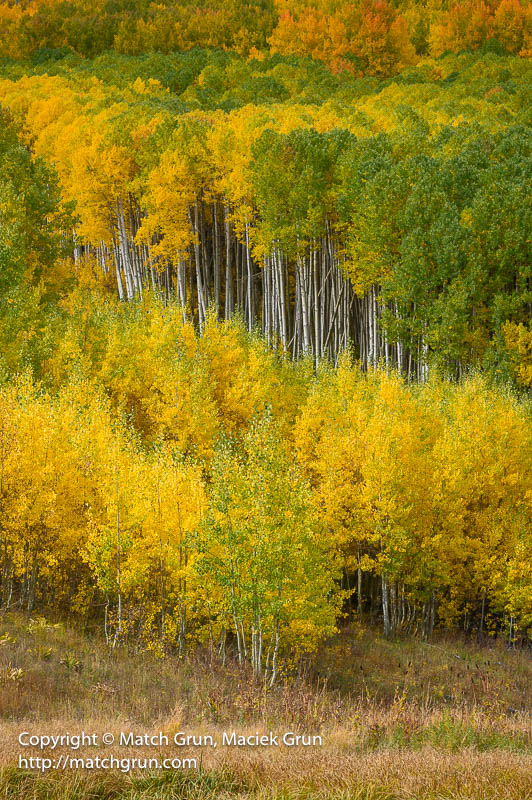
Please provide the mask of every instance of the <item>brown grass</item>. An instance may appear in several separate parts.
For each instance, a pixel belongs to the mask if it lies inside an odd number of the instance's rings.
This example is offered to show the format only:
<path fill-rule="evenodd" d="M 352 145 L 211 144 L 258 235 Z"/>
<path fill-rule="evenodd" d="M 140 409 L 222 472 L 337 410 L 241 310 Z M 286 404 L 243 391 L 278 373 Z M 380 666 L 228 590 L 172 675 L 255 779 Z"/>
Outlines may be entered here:
<path fill-rule="evenodd" d="M 235 665 L 210 665 L 208 655 L 197 655 L 184 661 L 155 659 L 150 653 L 109 652 L 101 640 L 80 635 L 68 627 L 29 623 L 23 616 L 13 616 L 0 623 L 0 765 L 5 768 L 0 782 L 0 798 L 4 798 L 177 797 L 307 798 L 414 799 L 522 800 L 532 796 L 531 660 L 529 654 L 441 637 L 430 646 L 417 641 L 386 641 L 370 631 L 358 636 L 347 630 L 318 655 L 315 668 L 303 678 L 288 680 L 270 692 L 256 684 Z M 164 732 L 171 737 L 178 729 L 221 737 L 222 729 L 243 732 L 292 730 L 323 735 L 322 748 L 190 749 L 185 753 L 202 759 L 202 775 L 161 776 L 61 775 L 34 776 L 10 770 L 21 750 L 16 738 L 22 729 L 37 733 L 91 732 Z M 152 748 L 129 751 L 113 746 L 110 751 L 119 757 L 158 755 Z M 95 756 L 89 749 L 69 755 Z M 163 755 L 176 755 L 172 745 Z"/>
<path fill-rule="evenodd" d="M 93 800 L 97 798 L 174 798 L 242 798 L 288 800 L 412 800 L 526 800 L 532 796 L 531 759 L 525 756 L 500 752 L 480 753 L 468 750 L 456 754 L 442 753 L 429 747 L 418 752 L 390 751 L 343 757 L 334 752 L 323 752 L 318 758 L 297 752 L 283 757 L 263 752 L 239 754 L 202 767 L 199 773 L 167 773 L 139 777 L 110 774 L 50 774 L 39 776 L 6 770 L 0 776 L 0 797 L 21 800 L 43 798 Z"/>

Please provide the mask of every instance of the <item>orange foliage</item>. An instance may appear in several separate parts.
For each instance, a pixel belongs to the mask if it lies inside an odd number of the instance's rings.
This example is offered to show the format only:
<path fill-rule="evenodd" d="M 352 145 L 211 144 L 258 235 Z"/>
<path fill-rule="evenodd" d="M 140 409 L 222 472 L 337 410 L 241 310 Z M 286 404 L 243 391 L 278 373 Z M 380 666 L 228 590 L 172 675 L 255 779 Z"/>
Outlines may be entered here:
<path fill-rule="evenodd" d="M 452 6 L 432 28 L 430 34 L 431 55 L 438 56 L 447 51 L 458 52 L 468 49 L 474 50 L 490 39 L 497 39 L 510 52 L 526 55 L 530 48 L 532 14 L 531 5 L 523 4 L 518 0 L 467 0 Z"/>
<path fill-rule="evenodd" d="M 391 4 L 385 0 L 378 0 L 373 3 L 368 2 L 364 3 L 361 24 L 355 42 L 354 51 L 356 55 L 368 64 L 368 71 L 374 74 L 383 75 L 392 74 L 415 60 L 415 50 L 409 39 L 407 24 L 405 18 L 397 13 Z"/>
<path fill-rule="evenodd" d="M 311 5 L 279 0 L 280 13 L 278 25 L 269 40 L 272 52 L 279 52 L 285 55 L 308 56 L 324 61 L 335 73 L 344 69 L 355 71 L 358 67 L 369 74 L 382 75 L 394 74 L 415 60 L 415 52 L 409 38 L 406 20 L 387 0 L 365 1 L 361 3 L 328 3 L 321 0 Z"/>
<path fill-rule="evenodd" d="M 509 52 L 519 54 L 526 57 L 532 56 L 532 4 L 523 5 L 517 0 L 502 0 L 495 13 L 494 24 L 495 36 Z"/>
<path fill-rule="evenodd" d="M 272 53 L 318 59 L 336 73 L 343 71 L 387 77 L 416 62 L 416 53 L 436 57 L 448 51 L 474 50 L 490 40 L 498 40 L 508 52 L 528 57 L 532 51 L 532 5 L 530 0 L 398 0 L 274 0 L 273 4 L 259 0 L 167 0 L 163 3 L 138 4 L 127 11 L 102 0 L 94 0 L 90 5 L 81 0 L 70 0 L 71 14 L 66 14 L 63 0 L 0 0 L 0 55 L 27 59 L 39 48 L 70 48 L 90 58 L 110 47 L 124 54 L 137 55 L 154 51 L 168 53 L 197 47 L 233 50 L 243 56 L 263 57 L 269 44 Z M 70 16 L 77 21 L 72 26 Z"/>

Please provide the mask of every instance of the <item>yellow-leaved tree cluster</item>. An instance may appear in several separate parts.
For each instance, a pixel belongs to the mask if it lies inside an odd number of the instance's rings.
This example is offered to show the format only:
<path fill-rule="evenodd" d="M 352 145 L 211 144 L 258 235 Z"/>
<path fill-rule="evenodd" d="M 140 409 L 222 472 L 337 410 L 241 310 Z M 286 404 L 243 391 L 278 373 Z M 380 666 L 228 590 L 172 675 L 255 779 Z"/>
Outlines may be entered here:
<path fill-rule="evenodd" d="M 430 636 L 435 624 L 504 632 L 512 638 L 532 624 L 531 523 L 532 430 L 529 403 L 475 373 L 457 385 L 433 378 L 424 384 L 411 384 L 384 367 L 363 372 L 346 352 L 336 368 L 323 363 L 316 374 L 310 359 L 295 365 L 235 322 L 220 323 L 211 315 L 201 336 L 178 312 L 155 301 L 137 308 L 100 300 L 86 289 L 69 296 L 62 330 L 45 370 L 54 380 L 48 387 L 23 376 L 8 382 L 0 393 L 1 557 L 2 607 L 32 610 L 37 606 L 99 620 L 111 645 L 129 640 L 162 652 L 202 643 L 224 660 L 229 652 L 275 681 L 280 661 L 311 650 L 349 614 L 381 616 L 386 635 L 402 630 Z"/>

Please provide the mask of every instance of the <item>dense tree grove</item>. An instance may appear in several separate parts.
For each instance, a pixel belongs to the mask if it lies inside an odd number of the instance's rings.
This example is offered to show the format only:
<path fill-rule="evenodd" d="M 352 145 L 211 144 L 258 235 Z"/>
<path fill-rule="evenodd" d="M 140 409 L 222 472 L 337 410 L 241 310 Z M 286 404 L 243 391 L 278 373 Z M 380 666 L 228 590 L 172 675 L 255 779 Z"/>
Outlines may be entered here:
<path fill-rule="evenodd" d="M 295 365 L 277 355 L 238 323 L 220 323 L 210 317 L 201 336 L 178 313 L 149 299 L 134 307 L 103 301 L 86 289 L 66 296 L 60 325 L 56 317 L 45 365 L 48 385 L 25 374 L 5 383 L 0 393 L 1 551 L 2 605 L 30 610 L 39 605 L 101 619 L 113 644 L 127 637 L 161 649 L 173 645 L 183 652 L 193 642 L 204 641 L 224 658 L 228 641 L 258 672 L 275 672 L 277 654 L 310 649 L 342 619 L 342 612 L 383 617 L 384 632 L 402 630 L 429 635 L 435 622 L 514 634 L 532 624 L 531 509 L 532 430 L 530 404 L 476 374 L 455 385 L 436 379 L 408 386 L 396 373 L 377 368 L 363 373 L 346 352 L 336 369 L 323 362 L 315 375 L 309 359 Z"/>
<path fill-rule="evenodd" d="M 183 315 L 203 328 L 210 306 L 226 321 L 237 311 L 250 331 L 258 325 L 269 343 L 296 357 L 312 354 L 316 364 L 352 345 L 364 368 L 382 360 L 410 378 L 424 379 L 431 364 L 458 378 L 470 364 L 516 375 L 527 383 L 522 344 L 532 309 L 530 262 L 530 133 L 527 116 L 530 73 L 527 60 L 492 55 L 448 57 L 412 68 L 390 83 L 343 73 L 337 79 L 317 63 L 278 59 L 244 61 L 230 54 L 195 51 L 188 55 L 131 57 L 108 54 L 88 63 L 75 55 L 36 66 L 9 64 L 0 83 L 0 101 L 22 127 L 26 143 L 58 172 L 63 200 L 74 210 L 75 259 L 79 269 L 92 270 L 104 286 L 114 285 L 121 300 L 141 297 L 146 287 L 181 306 Z"/>
<path fill-rule="evenodd" d="M 532 627 L 531 255 L 529 5 L 513 0 L 477 3 L 343 2 L 179 3 L 61 2 L 29 0 L 0 7 L 0 337 L 0 608 L 45 608 L 101 624 L 110 646 L 130 642 L 162 653 L 202 644 L 221 660 L 234 657 L 274 684 L 282 665 L 311 650 L 350 615 L 381 621 L 386 636 L 401 631 L 430 636 L 435 625 L 504 634 L 510 643 Z"/>
<path fill-rule="evenodd" d="M 510 53 L 528 56 L 532 45 L 532 20 L 530 3 L 525 0 L 394 0 L 246 0 L 161 0 L 157 4 L 146 0 L 95 0 L 89 4 L 83 0 L 6 0 L 0 9 L 0 49 L 13 58 L 29 57 L 43 48 L 66 48 L 90 58 L 110 48 L 132 56 L 153 51 L 164 53 L 200 47 L 215 47 L 233 50 L 243 55 L 262 53 L 267 50 L 285 55 L 308 56 L 324 61 L 334 71 L 346 70 L 385 76 L 396 73 L 422 56 L 475 49 L 487 42 L 497 42 Z"/>

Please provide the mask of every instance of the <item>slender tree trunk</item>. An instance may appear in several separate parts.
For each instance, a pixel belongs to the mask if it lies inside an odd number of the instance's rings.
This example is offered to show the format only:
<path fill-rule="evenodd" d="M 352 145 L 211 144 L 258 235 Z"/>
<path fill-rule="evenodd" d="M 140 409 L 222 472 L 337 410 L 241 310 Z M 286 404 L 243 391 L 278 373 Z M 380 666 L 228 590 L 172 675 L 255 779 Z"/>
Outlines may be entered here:
<path fill-rule="evenodd" d="M 226 264 L 225 293 L 225 319 L 228 320 L 232 317 L 234 309 L 232 264 L 231 261 L 231 232 L 229 220 L 229 211 L 226 205 L 224 209 L 225 223 Z"/>
<path fill-rule="evenodd" d="M 122 602 L 121 579 L 121 542 L 120 519 L 119 494 L 118 481 L 118 471 L 115 478 L 116 512 L 116 558 L 117 580 L 117 587 L 118 607 L 117 612 L 118 616 L 116 633 L 114 642 L 115 646 L 121 644 L 122 636 Z"/>
<path fill-rule="evenodd" d="M 388 580 L 384 574 L 382 576 L 382 599 L 383 621 L 383 628 L 385 636 L 389 636 L 391 629 L 390 619 L 389 600 L 389 587 Z"/>

